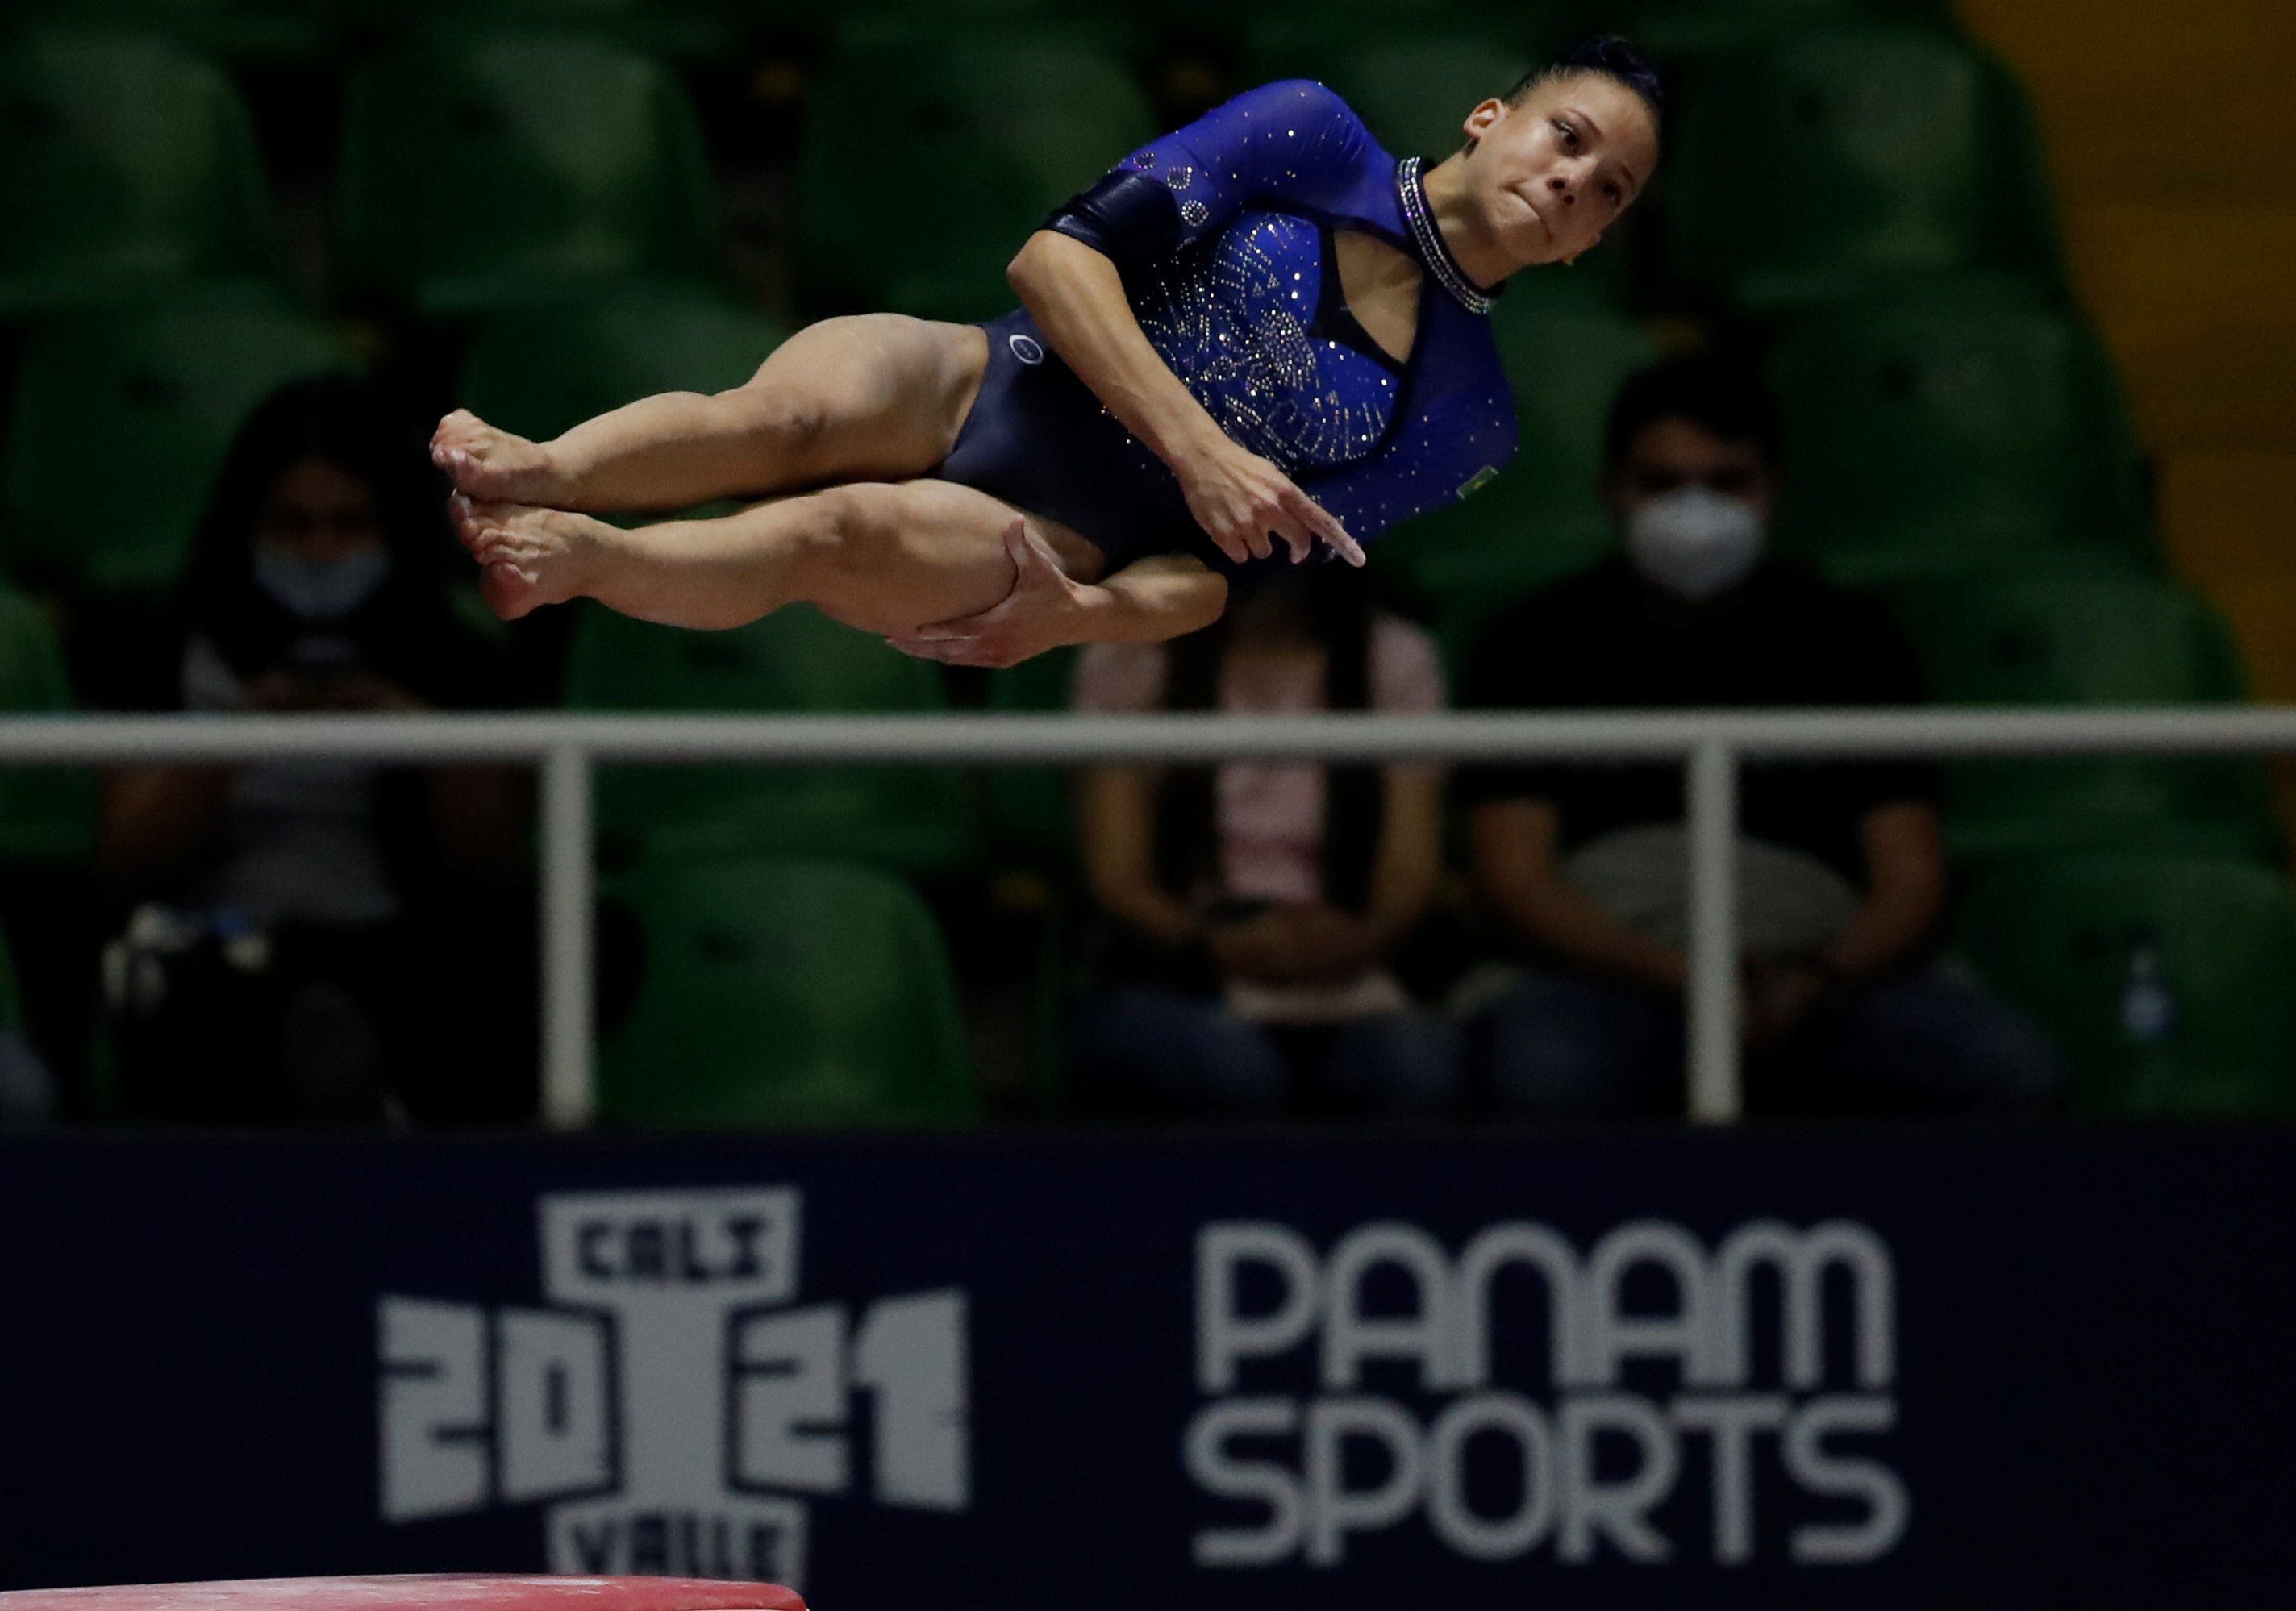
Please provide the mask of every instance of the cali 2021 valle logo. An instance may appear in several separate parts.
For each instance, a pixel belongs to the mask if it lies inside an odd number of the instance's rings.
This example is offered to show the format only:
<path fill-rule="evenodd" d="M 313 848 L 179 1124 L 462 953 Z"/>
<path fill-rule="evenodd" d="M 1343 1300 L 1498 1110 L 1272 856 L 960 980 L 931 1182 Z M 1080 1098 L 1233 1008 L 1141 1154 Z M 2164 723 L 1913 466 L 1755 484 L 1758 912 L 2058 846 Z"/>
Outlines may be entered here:
<path fill-rule="evenodd" d="M 862 1492 L 885 1506 L 961 1512 L 970 1501 L 965 1294 L 955 1289 L 793 1307 L 799 1294 L 800 1193 L 785 1189 L 551 1194 L 537 1205 L 547 1308 L 483 1306 L 393 1295 L 379 1300 L 381 1497 L 384 1519 L 406 1524 L 504 1506 L 545 1504 L 548 1564 L 554 1572 L 804 1581 L 808 1498 Z"/>

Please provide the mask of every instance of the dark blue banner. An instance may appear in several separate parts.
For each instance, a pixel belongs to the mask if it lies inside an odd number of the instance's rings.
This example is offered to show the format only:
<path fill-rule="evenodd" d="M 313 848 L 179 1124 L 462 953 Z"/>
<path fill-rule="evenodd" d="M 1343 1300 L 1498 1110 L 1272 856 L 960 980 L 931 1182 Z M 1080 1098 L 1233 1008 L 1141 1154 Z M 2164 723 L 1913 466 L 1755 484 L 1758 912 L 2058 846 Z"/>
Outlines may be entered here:
<path fill-rule="evenodd" d="M 2227 1605 L 2276 1602 L 2296 1564 L 2285 1507 L 2296 1486 L 2296 1138 L 2278 1132 L 2038 1131 L 2010 1134 L 1578 1134 L 1375 1140 L 1302 1136 L 274 1141 L 13 1138 L 0 1143 L 0 1588 L 204 1577 L 449 1570 L 658 1573 L 792 1580 L 829 1611 L 1062 1607 L 1480 1607 Z"/>

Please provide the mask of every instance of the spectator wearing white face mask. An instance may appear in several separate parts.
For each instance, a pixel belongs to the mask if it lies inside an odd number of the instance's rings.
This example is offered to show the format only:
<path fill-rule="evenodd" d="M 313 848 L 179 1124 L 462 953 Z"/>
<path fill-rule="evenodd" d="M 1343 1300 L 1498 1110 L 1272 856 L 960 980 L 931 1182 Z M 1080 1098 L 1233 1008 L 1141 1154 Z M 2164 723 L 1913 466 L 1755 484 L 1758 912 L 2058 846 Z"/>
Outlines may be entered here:
<path fill-rule="evenodd" d="M 1548 709 L 1892 706 L 1923 698 L 1912 652 L 1884 613 L 1764 550 L 1775 491 L 1776 413 L 1751 372 L 1702 355 L 1669 361 L 1630 380 L 1614 404 L 1608 440 L 1608 491 L 1626 552 L 1531 599 L 1493 623 L 1480 644 L 1464 690 L 1471 707 Z M 2042 1106 L 2062 1083 L 2055 1052 L 2028 1021 L 1931 964 L 1947 883 L 1932 767 L 1921 765 L 1814 763 L 1749 765 L 1742 775 L 1738 858 L 1742 1018 L 1754 1100 L 1773 1108 L 1842 1111 L 1943 1111 Z M 1678 764 L 1529 764 L 1464 774 L 1477 885 L 1531 966 L 1478 1023 L 1481 1087 L 1518 1111 L 1626 1114 L 1681 1110 L 1688 832 Z"/>
<path fill-rule="evenodd" d="M 354 759 L 120 767 L 108 778 L 97 867 L 119 927 L 103 970 L 124 1102 L 137 1116 L 231 1121 L 512 1120 L 531 1110 L 532 1059 L 518 970 L 531 952 L 527 854 L 529 779 L 516 766 L 389 768 Z M 505 684 L 500 650 L 461 623 L 447 590 L 437 479 L 415 438 L 365 383 L 324 376 L 284 387 L 253 411 L 225 460 L 192 549 L 168 686 L 148 691 L 147 706 L 221 715 L 410 712 L 470 707 Z"/>

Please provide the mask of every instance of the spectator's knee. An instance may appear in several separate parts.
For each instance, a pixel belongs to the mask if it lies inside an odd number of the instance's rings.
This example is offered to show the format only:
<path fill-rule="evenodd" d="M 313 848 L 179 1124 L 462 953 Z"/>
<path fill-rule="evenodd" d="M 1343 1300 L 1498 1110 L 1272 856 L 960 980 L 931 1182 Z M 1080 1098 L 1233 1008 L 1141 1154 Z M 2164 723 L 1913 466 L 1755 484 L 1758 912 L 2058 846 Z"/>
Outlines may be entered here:
<path fill-rule="evenodd" d="M 1343 1032 L 1326 1063 L 1326 1080 L 1349 1106 L 1367 1110 L 1393 1113 L 1429 1113 L 1455 1104 L 1463 1081 L 1461 1034 L 1455 1026 L 1425 1014 L 1399 1012 L 1353 1024 Z"/>
<path fill-rule="evenodd" d="M 1592 1115 L 1633 1113 L 1651 1108 L 1661 1100 L 1658 1092 L 1673 1071 L 1654 1067 L 1652 1029 L 1641 1022 L 1632 1022 L 1624 1005 L 1613 1010 L 1572 984 L 1532 982 L 1487 1010 L 1474 1028 L 1480 1065 L 1478 1084 L 1505 1108 L 1531 1113 Z"/>
<path fill-rule="evenodd" d="M 2037 1023 L 2021 1013 L 1996 1003 L 1990 1003 L 1970 1026 L 1963 1053 L 1969 1060 L 1972 1084 L 1984 1106 L 2002 1110 L 2028 1111 L 2055 1107 L 2065 1096 L 2068 1073 L 2054 1043 Z"/>

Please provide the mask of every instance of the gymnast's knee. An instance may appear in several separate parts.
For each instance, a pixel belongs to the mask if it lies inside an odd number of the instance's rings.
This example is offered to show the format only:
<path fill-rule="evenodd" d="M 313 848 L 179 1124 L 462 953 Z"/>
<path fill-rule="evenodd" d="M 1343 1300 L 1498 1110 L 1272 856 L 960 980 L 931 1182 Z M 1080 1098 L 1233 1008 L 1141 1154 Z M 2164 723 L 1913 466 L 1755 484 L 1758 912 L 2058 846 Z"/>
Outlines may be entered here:
<path fill-rule="evenodd" d="M 805 523 L 808 567 L 824 586 L 882 580 L 888 568 L 896 562 L 900 546 L 902 488 L 889 484 L 857 483 L 825 488 L 807 496 L 811 518 Z"/>
<path fill-rule="evenodd" d="M 714 395 L 710 402 L 727 415 L 742 436 L 752 440 L 778 462 L 801 465 L 810 461 L 831 431 L 831 409 L 824 399 L 792 390 L 788 385 L 753 380 L 741 387 Z"/>

